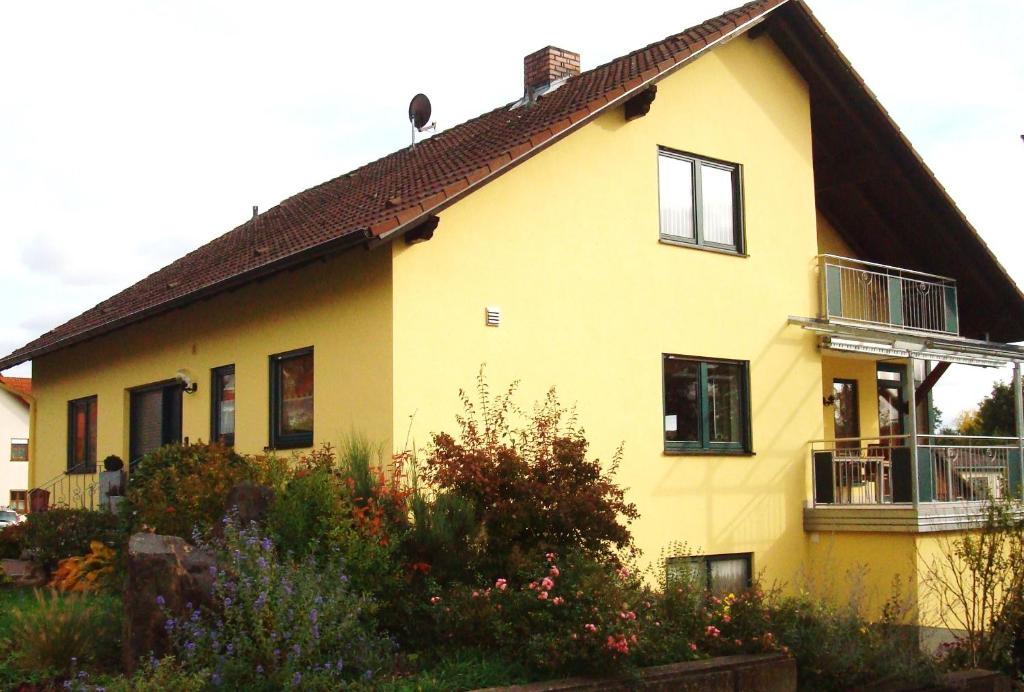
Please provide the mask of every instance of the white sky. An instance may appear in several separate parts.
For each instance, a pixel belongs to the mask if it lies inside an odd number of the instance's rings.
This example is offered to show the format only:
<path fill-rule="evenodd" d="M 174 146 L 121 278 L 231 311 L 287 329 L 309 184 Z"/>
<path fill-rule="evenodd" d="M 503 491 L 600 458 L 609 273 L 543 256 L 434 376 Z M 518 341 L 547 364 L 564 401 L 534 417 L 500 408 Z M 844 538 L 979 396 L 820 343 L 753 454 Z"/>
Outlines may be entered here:
<path fill-rule="evenodd" d="M 676 0 L 630 4 L 518 0 L 495 14 L 491 3 L 408 3 L 132 1 L 4 3 L 0 13 L 0 217 L 4 272 L 0 273 L 0 350 L 5 354 L 248 218 L 254 203 L 264 210 L 286 197 L 408 144 L 406 109 L 410 97 L 420 90 L 430 95 L 439 127 L 445 128 L 520 96 L 522 56 L 548 43 L 579 51 L 584 70 L 722 12 L 739 0 Z M 1020 250 L 1024 115 L 1024 4 L 1018 0 L 810 0 L 810 6 L 1019 284 L 1024 284 L 1024 255 Z M 998 372 L 954 366 L 936 388 L 936 402 L 948 419 L 986 394 Z M 28 365 L 6 374 L 28 374 Z"/>

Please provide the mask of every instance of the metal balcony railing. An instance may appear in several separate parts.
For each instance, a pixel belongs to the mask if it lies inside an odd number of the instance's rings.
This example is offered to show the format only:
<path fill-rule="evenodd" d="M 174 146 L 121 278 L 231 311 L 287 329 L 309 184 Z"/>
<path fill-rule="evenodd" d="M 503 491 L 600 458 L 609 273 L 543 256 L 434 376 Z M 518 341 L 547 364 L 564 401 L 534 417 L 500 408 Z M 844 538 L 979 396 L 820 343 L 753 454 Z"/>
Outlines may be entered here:
<path fill-rule="evenodd" d="M 822 316 L 827 319 L 880 325 L 920 331 L 959 334 L 956 281 L 946 277 L 828 254 L 819 255 Z"/>
<path fill-rule="evenodd" d="M 814 506 L 900 504 L 913 502 L 912 441 L 908 435 L 879 438 L 850 438 L 816 441 L 812 445 L 813 502 Z M 1021 496 L 1021 474 L 1019 447 L 1016 437 L 986 437 L 917 435 L 917 454 L 919 503 L 978 501 Z"/>

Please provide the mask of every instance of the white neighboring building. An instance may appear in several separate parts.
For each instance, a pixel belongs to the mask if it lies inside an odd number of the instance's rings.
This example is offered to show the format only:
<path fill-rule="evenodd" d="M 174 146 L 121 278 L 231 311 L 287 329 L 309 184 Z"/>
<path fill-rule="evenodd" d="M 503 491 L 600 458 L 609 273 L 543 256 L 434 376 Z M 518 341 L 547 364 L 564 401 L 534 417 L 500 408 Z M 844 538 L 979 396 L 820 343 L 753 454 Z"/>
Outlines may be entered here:
<path fill-rule="evenodd" d="M 20 513 L 26 513 L 28 504 L 29 476 L 29 436 L 31 397 L 31 378 L 0 377 L 0 507 L 8 506 Z"/>

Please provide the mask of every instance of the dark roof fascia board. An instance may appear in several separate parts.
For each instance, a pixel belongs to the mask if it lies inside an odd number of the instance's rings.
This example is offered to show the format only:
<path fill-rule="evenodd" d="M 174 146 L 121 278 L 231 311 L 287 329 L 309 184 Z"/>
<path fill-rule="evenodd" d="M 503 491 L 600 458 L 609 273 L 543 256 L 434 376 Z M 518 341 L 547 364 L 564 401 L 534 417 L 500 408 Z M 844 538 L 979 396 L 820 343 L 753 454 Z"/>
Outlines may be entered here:
<path fill-rule="evenodd" d="M 366 228 L 359 231 L 349 233 L 336 239 L 292 254 L 278 259 L 273 262 L 236 275 L 143 310 L 138 311 L 65 338 L 45 347 L 0 359 L 0 370 L 5 369 L 47 354 L 99 337 L 130 325 L 217 295 L 272 276 L 333 255 L 342 253 L 361 245 L 370 249 L 371 234 Z"/>

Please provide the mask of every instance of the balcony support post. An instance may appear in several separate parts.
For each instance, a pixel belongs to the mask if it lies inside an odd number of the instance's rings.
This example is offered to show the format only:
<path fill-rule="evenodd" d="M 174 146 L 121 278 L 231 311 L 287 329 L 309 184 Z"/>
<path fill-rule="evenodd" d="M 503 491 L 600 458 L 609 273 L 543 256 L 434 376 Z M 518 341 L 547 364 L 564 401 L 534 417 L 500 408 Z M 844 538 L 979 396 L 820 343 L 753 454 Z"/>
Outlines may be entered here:
<path fill-rule="evenodd" d="M 1024 484 L 1024 392 L 1022 392 L 1022 367 L 1021 362 L 1015 360 L 1013 381 L 1015 410 L 1015 430 L 1018 453 L 1019 477 Z M 1024 499 L 1024 488 L 1009 488 L 1010 495 L 1019 494 L 1021 499 Z"/>
<path fill-rule="evenodd" d="M 915 360 L 912 356 L 907 362 L 903 382 L 905 400 L 908 404 L 907 421 L 908 444 L 910 453 L 912 492 L 912 502 L 915 509 L 920 505 L 920 491 L 918 457 L 917 410 L 917 405 L 915 379 Z"/>

